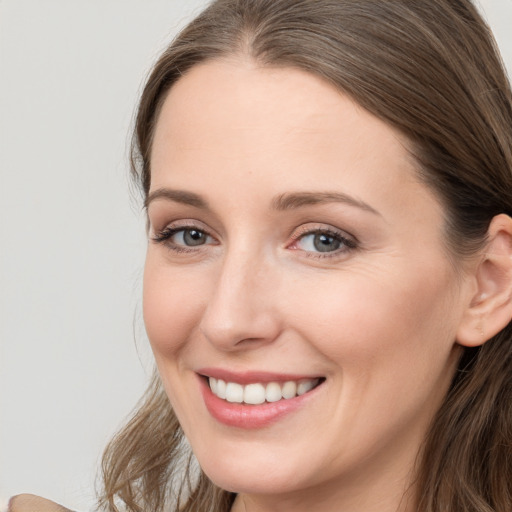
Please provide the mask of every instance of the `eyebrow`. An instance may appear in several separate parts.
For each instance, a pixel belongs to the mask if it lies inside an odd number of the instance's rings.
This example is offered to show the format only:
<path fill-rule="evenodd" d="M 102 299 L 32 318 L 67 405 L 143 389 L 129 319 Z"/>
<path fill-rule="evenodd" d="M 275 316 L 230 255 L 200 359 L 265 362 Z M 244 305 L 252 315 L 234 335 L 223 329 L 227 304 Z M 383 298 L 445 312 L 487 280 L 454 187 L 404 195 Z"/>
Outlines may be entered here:
<path fill-rule="evenodd" d="M 300 208 L 304 206 L 329 203 L 343 203 L 380 216 L 379 212 L 366 203 L 349 195 L 338 192 L 301 192 L 297 193 L 288 193 L 278 196 L 273 202 L 273 208 L 277 210 L 287 210 Z"/>
<path fill-rule="evenodd" d="M 147 209 L 150 203 L 158 199 L 164 199 L 191 206 L 202 209 L 208 209 L 208 203 L 199 195 L 195 193 L 181 190 L 176 190 L 165 188 L 160 188 L 150 193 L 145 200 L 143 207 Z"/>
<path fill-rule="evenodd" d="M 295 193 L 287 193 L 277 196 L 272 202 L 273 209 L 280 211 L 296 209 L 306 206 L 319 204 L 334 203 L 343 203 L 380 216 L 379 212 L 366 203 L 349 195 L 338 192 L 299 192 Z M 202 209 L 209 209 L 207 201 L 199 195 L 195 193 L 187 191 L 164 188 L 160 188 L 150 193 L 144 203 L 144 207 L 147 209 L 150 203 L 159 199 L 164 199 Z"/>

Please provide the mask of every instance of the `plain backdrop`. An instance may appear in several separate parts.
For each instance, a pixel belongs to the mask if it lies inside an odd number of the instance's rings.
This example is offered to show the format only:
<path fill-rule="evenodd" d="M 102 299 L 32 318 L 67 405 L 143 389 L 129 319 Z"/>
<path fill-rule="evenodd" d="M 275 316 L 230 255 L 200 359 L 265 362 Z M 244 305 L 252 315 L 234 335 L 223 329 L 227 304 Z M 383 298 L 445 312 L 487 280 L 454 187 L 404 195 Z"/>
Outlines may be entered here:
<path fill-rule="evenodd" d="M 134 107 L 145 76 L 159 52 L 185 22 L 205 4 L 207 0 L 0 0 L 0 510 L 5 508 L 8 496 L 22 492 L 38 493 L 82 512 L 94 508 L 94 481 L 102 448 L 140 397 L 151 370 L 151 359 L 140 316 L 142 271 L 145 247 L 144 222 L 140 202 L 129 195 L 127 149 Z M 507 66 L 512 70 L 512 0 L 482 0 L 480 4 L 493 28 Z"/>

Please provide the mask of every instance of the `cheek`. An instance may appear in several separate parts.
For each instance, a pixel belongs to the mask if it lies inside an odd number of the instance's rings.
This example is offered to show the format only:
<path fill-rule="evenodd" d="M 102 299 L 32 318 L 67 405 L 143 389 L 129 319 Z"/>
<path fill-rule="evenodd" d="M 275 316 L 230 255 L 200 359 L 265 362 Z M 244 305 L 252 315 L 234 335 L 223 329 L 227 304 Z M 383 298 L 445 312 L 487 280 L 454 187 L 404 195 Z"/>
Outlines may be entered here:
<path fill-rule="evenodd" d="M 294 320 L 302 338 L 308 340 L 330 362 L 329 369 L 333 389 L 339 390 L 338 405 L 331 410 L 332 425 L 345 425 L 344 438 L 347 446 L 361 446 L 361 440 L 371 447 L 409 431 L 416 433 L 419 438 L 442 401 L 451 381 L 456 362 L 453 346 L 455 317 L 446 313 L 454 310 L 453 303 L 447 290 L 448 284 L 441 278 L 436 282 L 422 274 L 414 273 L 408 276 L 403 272 L 402 281 L 367 279 L 353 274 L 336 282 L 327 281 L 317 288 L 321 293 L 293 295 L 297 299 L 289 307 L 295 311 Z"/>
<path fill-rule="evenodd" d="M 315 344 L 317 349 L 343 370 L 342 374 L 357 377 L 357 381 L 384 379 L 403 385 L 394 376 L 426 375 L 437 366 L 439 371 L 449 357 L 455 336 L 457 321 L 457 314 L 453 298 L 453 279 L 440 267 L 435 275 L 427 270 L 408 269 L 404 265 L 396 276 L 390 271 L 377 274 L 348 273 L 322 283 L 316 282 L 313 293 L 306 293 L 296 290 L 288 295 L 295 298 L 290 307 L 302 336 Z"/>
<path fill-rule="evenodd" d="M 203 310 L 206 304 L 204 287 L 199 286 L 192 273 L 185 271 L 177 271 L 148 252 L 144 272 L 143 301 L 143 315 L 147 334 L 157 361 L 159 357 L 173 357 L 181 350 L 192 333 L 197 327 Z"/>

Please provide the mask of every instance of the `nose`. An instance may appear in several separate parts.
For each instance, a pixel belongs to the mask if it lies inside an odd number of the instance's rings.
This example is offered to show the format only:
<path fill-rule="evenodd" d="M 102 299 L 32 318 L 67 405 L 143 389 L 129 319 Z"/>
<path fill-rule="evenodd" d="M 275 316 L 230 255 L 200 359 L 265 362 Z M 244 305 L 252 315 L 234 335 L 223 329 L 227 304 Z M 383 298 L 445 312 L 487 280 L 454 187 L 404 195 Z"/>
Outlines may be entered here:
<path fill-rule="evenodd" d="M 223 260 L 208 303 L 200 324 L 200 329 L 207 340 L 221 350 L 230 351 L 253 349 L 274 341 L 280 334 L 281 323 L 275 295 L 279 286 L 278 274 L 269 262 L 265 262 L 263 258 L 253 257 L 241 251 L 228 256 Z"/>

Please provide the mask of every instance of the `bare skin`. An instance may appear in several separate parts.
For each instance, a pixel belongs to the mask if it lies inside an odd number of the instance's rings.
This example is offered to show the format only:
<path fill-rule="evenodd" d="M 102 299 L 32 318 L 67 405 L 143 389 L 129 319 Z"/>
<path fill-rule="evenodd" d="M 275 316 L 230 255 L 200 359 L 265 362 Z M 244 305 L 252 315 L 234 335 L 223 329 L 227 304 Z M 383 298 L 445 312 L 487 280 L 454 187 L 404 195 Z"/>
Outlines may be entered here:
<path fill-rule="evenodd" d="M 165 389 L 203 470 L 217 486 L 238 494 L 231 512 L 416 512 L 414 477 L 417 455 L 431 421 L 447 391 L 462 347 L 480 346 L 504 328 L 512 319 L 512 218 L 498 214 L 490 223 L 486 245 L 479 254 L 454 266 L 444 246 L 444 212 L 434 193 L 419 181 L 402 136 L 320 80 L 293 69 L 264 69 L 247 62 L 217 61 L 196 67 L 176 84 L 165 101 L 157 125 L 153 149 L 151 187 L 148 201 L 149 239 L 144 281 L 144 314 L 146 327 Z M 299 408 L 266 425 L 232 424 L 220 413 L 216 418 L 205 404 L 214 392 L 204 382 L 221 374 L 257 385 L 268 373 L 323 378 Z M 68 509 L 36 496 L 22 495 L 12 500 L 9 512 L 64 512 Z"/>
<path fill-rule="evenodd" d="M 9 503 L 8 512 L 71 512 L 70 510 L 54 502 L 32 494 L 20 494 L 12 498 Z"/>
<path fill-rule="evenodd" d="M 431 421 L 449 387 L 462 346 L 482 344 L 510 321 L 511 219 L 498 215 L 490 226 L 488 247 L 471 261 L 457 261 L 457 272 L 444 247 L 444 211 L 433 191 L 421 183 L 403 137 L 321 79 L 294 69 L 264 68 L 244 58 L 205 63 L 192 69 L 172 88 L 163 105 L 156 128 L 151 157 L 151 186 L 148 199 L 149 240 L 144 279 L 144 316 L 147 333 L 166 392 L 204 472 L 219 487 L 239 494 L 232 512 L 416 512 L 414 476 L 417 455 Z M 211 378 L 262 388 L 274 379 L 293 380 L 321 377 L 323 382 L 296 409 L 263 426 L 247 419 L 257 417 L 249 405 L 242 405 L 244 422 L 230 423 L 233 398 L 222 397 L 204 383 Z"/>

